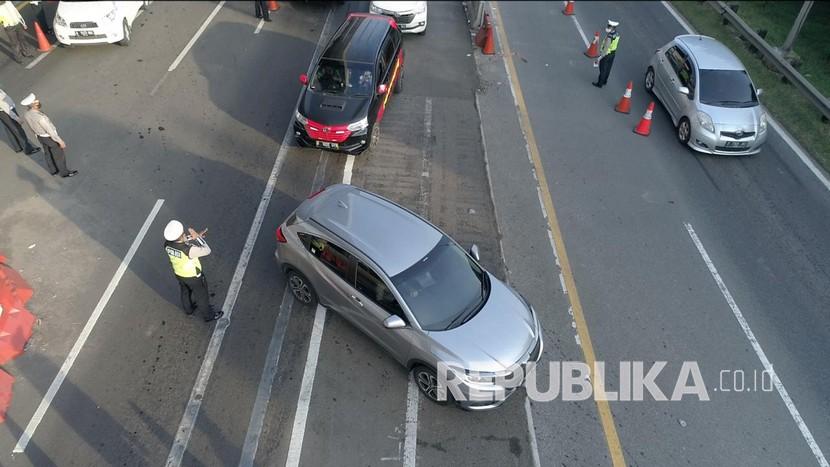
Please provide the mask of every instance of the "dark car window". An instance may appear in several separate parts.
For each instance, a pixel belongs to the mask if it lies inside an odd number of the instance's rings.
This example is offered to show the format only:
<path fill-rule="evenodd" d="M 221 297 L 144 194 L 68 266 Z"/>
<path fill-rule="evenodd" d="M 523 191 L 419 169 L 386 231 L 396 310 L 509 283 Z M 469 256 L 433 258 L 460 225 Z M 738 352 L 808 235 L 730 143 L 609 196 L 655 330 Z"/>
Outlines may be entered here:
<path fill-rule="evenodd" d="M 750 107 L 758 105 L 757 96 L 747 73 L 743 70 L 702 70 L 700 72 L 700 101 L 704 104 L 723 107 Z"/>
<path fill-rule="evenodd" d="M 677 76 L 681 85 L 687 87 L 690 91 L 691 95 L 694 91 L 694 69 L 687 55 L 676 46 L 669 48 L 666 52 L 666 56 Z"/>
<path fill-rule="evenodd" d="M 345 96 L 367 96 L 372 94 L 375 79 L 372 65 L 360 62 L 347 62 L 330 59 L 321 59 L 315 71 L 309 89 L 329 94 Z"/>
<path fill-rule="evenodd" d="M 350 272 L 352 260 L 353 257 L 347 252 L 338 246 L 323 239 L 308 234 L 298 233 L 299 237 L 310 253 L 349 283 L 353 283 L 352 276 Z"/>
<path fill-rule="evenodd" d="M 397 315 L 406 321 L 406 317 L 396 299 L 392 293 L 383 281 L 373 270 L 361 263 L 358 263 L 356 273 L 356 287 L 359 292 L 374 302 L 379 306 L 391 314 Z"/>
<path fill-rule="evenodd" d="M 486 301 L 489 294 L 490 284 L 486 273 L 453 242 L 448 237 L 444 237 L 427 255 L 412 266 L 392 278 L 392 282 L 422 328 L 428 331 L 446 330 L 458 326 L 476 314 Z"/>
<path fill-rule="evenodd" d="M 389 66 L 393 63 L 394 59 L 395 44 L 394 43 L 393 37 L 390 33 L 385 39 L 381 51 L 381 55 L 384 66 L 383 65 L 384 72 L 391 73 L 391 71 L 387 72 Z M 387 74 L 386 79 L 388 79 L 390 75 Z"/>

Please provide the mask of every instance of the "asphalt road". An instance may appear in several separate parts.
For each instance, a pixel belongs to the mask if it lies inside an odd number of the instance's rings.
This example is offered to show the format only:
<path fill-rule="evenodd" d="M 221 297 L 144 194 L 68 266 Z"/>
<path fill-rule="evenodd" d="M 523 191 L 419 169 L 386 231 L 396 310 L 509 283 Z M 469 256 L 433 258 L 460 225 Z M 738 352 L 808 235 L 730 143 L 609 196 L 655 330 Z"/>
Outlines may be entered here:
<path fill-rule="evenodd" d="M 414 393 L 406 371 L 338 315 L 294 304 L 273 261 L 274 229 L 297 204 L 316 188 L 345 181 L 370 189 L 422 213 L 465 245 L 479 244 L 484 266 L 516 287 L 535 305 L 546 336 L 540 379 L 548 379 L 548 362 L 583 361 L 587 344 L 576 336 L 582 311 L 597 360 L 606 361 L 608 389 L 618 388 L 620 361 L 668 362 L 656 384 L 670 395 L 682 362 L 697 361 L 712 401 L 610 402 L 611 424 L 627 465 L 814 465 L 818 463 L 777 391 L 721 392 L 720 370 L 744 370 L 748 378 L 764 368 L 688 232 L 692 227 L 820 448 L 830 446 L 827 353 L 830 256 L 823 241 L 830 225 L 828 193 L 778 136 L 755 158 L 696 156 L 675 142 L 669 118 L 658 105 L 650 138 L 630 132 L 649 100 L 640 83 L 650 52 L 684 30 L 659 2 L 578 2 L 576 19 L 589 35 L 610 17 L 622 21 L 620 50 L 606 89 L 589 86 L 595 76 L 574 21 L 561 14 L 559 2 L 500 2 L 497 26 L 507 37 L 516 74 L 508 77 L 503 56 L 483 56 L 473 51 L 460 3 L 431 3 L 427 34 L 406 37 L 405 88 L 389 103 L 378 146 L 354 159 L 283 144 L 299 91 L 297 76 L 306 70 L 317 47 L 351 11 L 367 11 L 366 1 L 334 5 L 286 1 L 260 31 L 250 3 L 225 2 L 174 70 L 170 66 L 217 6 L 217 2 L 155 2 L 137 19 L 132 45 L 56 49 L 30 70 L 0 59 L 0 86 L 17 100 L 33 89 L 67 142 L 69 163 L 81 173 L 67 180 L 48 177 L 40 155 L 27 159 L 0 143 L 0 249 L 36 288 L 30 308 L 40 319 L 26 354 L 5 368 L 16 376 L 14 399 L 0 437 L 0 465 L 161 465 L 181 437 L 180 422 L 206 357 L 212 365 L 197 417 L 181 458 L 182 465 L 373 465 L 469 466 L 610 465 L 608 427 L 595 401 L 530 401 L 522 390 L 496 411 L 478 413 L 432 404 Z M 216 306 L 236 298 L 216 361 L 209 358 L 214 326 L 180 312 L 175 282 L 161 247 L 161 229 L 171 217 L 205 228 L 214 253 L 204 262 Z M 11 453 L 158 199 L 164 201 L 24 453 Z M 520 118 L 525 104 L 549 192 L 539 191 Z M 631 116 L 612 109 L 629 79 L 636 82 Z M 539 203 L 549 194 L 561 231 L 552 230 Z M 551 244 L 562 239 L 571 268 L 561 270 Z M 271 175 L 275 184 L 267 206 L 263 201 Z M 572 279 L 575 288 L 564 294 L 561 285 Z"/>

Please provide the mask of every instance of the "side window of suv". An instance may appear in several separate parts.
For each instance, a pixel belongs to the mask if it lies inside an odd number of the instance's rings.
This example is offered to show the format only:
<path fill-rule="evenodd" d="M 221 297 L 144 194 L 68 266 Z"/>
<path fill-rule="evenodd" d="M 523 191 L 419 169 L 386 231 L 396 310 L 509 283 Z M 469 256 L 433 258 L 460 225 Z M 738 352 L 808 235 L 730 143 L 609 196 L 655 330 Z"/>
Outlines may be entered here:
<path fill-rule="evenodd" d="M 386 311 L 399 317 L 406 321 L 406 317 L 396 299 L 387 286 L 373 270 L 361 263 L 358 263 L 356 274 L 356 287 L 359 292 L 371 300 Z"/>
<path fill-rule="evenodd" d="M 391 75 L 389 66 L 393 63 L 394 43 L 391 35 L 387 35 L 380 50 L 381 73 L 383 74 L 383 82 L 387 82 Z"/>
<path fill-rule="evenodd" d="M 354 283 L 350 273 L 353 256 L 343 249 L 323 239 L 304 233 L 298 233 L 299 237 L 309 252 L 350 284 Z"/>

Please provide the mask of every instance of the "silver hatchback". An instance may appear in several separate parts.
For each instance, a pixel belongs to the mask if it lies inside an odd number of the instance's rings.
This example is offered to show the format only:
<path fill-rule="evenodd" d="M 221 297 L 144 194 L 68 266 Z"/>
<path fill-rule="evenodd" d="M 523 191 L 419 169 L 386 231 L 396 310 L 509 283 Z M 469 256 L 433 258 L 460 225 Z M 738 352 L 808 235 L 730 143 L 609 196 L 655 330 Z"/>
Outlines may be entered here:
<path fill-rule="evenodd" d="M 409 210 L 379 196 L 349 185 L 333 185 L 305 200 L 277 230 L 276 259 L 288 276 L 288 283 L 296 299 L 305 304 L 318 303 L 340 314 L 384 348 L 393 358 L 412 371 L 417 385 L 424 395 L 435 402 L 454 400 L 465 409 L 486 409 L 498 406 L 522 383 L 526 368 L 539 360 L 542 350 L 541 330 L 534 310 L 522 296 L 479 266 L 477 246 L 468 252 L 436 227 Z"/>
<path fill-rule="evenodd" d="M 656 95 L 665 107 L 677 129 L 677 138 L 681 143 L 703 153 L 728 155 L 747 155 L 759 153 L 767 137 L 767 117 L 758 100 L 761 90 L 755 88 L 743 64 L 727 47 L 711 37 L 698 35 L 681 35 L 656 51 L 647 69 L 644 82 L 646 89 Z"/>

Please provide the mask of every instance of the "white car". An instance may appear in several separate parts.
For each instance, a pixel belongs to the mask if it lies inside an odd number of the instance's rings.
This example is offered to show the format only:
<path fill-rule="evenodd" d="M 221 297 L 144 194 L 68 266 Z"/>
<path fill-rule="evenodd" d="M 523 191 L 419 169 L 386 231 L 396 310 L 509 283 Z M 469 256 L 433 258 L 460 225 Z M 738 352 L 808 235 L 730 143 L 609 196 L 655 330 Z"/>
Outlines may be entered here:
<path fill-rule="evenodd" d="M 424 33 L 427 25 L 427 1 L 370 1 L 370 13 L 384 15 L 393 17 L 396 21 L 401 31 L 407 33 Z"/>
<path fill-rule="evenodd" d="M 145 1 L 61 1 L 58 5 L 53 24 L 53 28 L 58 41 L 64 45 L 118 43 L 122 45 L 128 45 L 130 41 L 132 25 L 141 10 L 151 2 Z"/>

